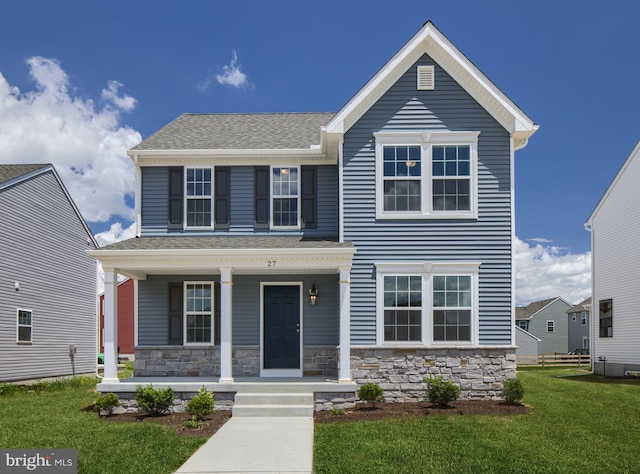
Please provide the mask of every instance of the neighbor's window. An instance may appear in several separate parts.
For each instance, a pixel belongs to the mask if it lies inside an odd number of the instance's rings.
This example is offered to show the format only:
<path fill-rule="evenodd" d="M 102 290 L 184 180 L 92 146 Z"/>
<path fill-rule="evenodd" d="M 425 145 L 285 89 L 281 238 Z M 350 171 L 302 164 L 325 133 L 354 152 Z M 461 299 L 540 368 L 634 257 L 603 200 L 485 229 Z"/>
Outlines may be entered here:
<path fill-rule="evenodd" d="M 32 342 L 32 310 L 25 310 L 17 309 L 17 342 Z"/>
<path fill-rule="evenodd" d="M 212 224 L 212 172 L 211 168 L 186 168 L 186 226 L 193 228 L 211 228 Z"/>
<path fill-rule="evenodd" d="M 273 201 L 272 222 L 273 227 L 299 227 L 299 222 L 298 218 L 299 212 L 298 210 L 299 202 L 298 168 L 294 167 L 272 168 L 272 197 Z"/>
<path fill-rule="evenodd" d="M 612 323 L 612 299 L 608 299 L 606 300 L 600 300 L 599 305 L 599 319 L 600 323 L 599 328 L 599 337 L 612 337 L 613 324 Z"/>
<path fill-rule="evenodd" d="M 421 177 L 422 173 L 421 158 L 421 146 L 384 146 L 383 151 L 383 176 L 384 211 L 421 211 Z"/>
<path fill-rule="evenodd" d="M 433 335 L 434 341 L 471 341 L 471 317 L 472 299 L 471 276 L 446 275 L 448 276 L 433 276 Z"/>
<path fill-rule="evenodd" d="M 554 332 L 555 324 L 555 322 L 553 321 L 547 321 L 547 332 Z"/>
<path fill-rule="evenodd" d="M 185 283 L 185 314 L 186 326 L 185 337 L 186 343 L 192 343 L 209 344 L 213 341 L 212 308 L 212 304 L 213 296 L 211 283 Z"/>
<path fill-rule="evenodd" d="M 526 320 L 518 320 L 517 322 L 517 326 L 526 331 L 528 331 L 528 321 Z"/>
<path fill-rule="evenodd" d="M 470 172 L 471 168 L 470 153 L 470 145 L 453 145 L 442 146 L 437 145 L 432 147 L 433 211 L 469 211 L 471 203 L 471 189 Z"/>
<path fill-rule="evenodd" d="M 587 324 L 588 312 L 584 311 L 581 314 L 581 324 L 582 326 L 586 326 Z"/>
<path fill-rule="evenodd" d="M 422 276 L 392 275 L 394 276 L 384 276 L 384 341 L 420 341 L 422 337 L 421 321 L 422 317 Z"/>

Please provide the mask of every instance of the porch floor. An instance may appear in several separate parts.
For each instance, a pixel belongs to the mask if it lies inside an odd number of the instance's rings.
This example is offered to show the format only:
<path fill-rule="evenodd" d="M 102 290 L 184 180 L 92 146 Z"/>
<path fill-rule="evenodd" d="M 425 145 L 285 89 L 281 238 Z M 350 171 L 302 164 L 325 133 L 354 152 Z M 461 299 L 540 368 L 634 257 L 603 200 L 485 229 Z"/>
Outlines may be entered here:
<path fill-rule="evenodd" d="M 114 383 L 98 383 L 95 390 L 102 393 L 109 392 L 123 393 L 135 392 L 137 386 L 152 384 L 156 388 L 164 389 L 170 387 L 176 392 L 196 392 L 204 386 L 208 391 L 215 392 L 249 393 L 254 392 L 300 392 L 313 393 L 317 392 L 328 393 L 353 392 L 357 391 L 357 384 L 352 382 L 344 383 L 339 383 L 337 379 L 319 376 L 293 377 L 235 377 L 233 382 L 219 383 L 219 377 L 133 377 Z"/>

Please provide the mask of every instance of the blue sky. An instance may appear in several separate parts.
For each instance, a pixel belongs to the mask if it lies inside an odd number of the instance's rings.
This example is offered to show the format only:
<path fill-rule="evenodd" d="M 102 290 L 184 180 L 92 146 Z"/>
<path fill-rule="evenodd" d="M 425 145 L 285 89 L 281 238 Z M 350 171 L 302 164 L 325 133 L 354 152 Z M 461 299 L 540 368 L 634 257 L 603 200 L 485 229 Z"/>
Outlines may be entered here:
<path fill-rule="evenodd" d="M 519 302 L 559 295 L 575 301 L 586 295 L 590 237 L 583 224 L 640 137 L 639 45 L 637 30 L 640 2 L 546 1 L 322 1 L 132 1 L 112 0 L 108 2 L 24 0 L 3 5 L 0 23 L 0 163 L 53 161 L 95 233 L 103 233 L 106 240 L 124 237 L 131 223 L 131 166 L 124 151 L 184 112 L 222 113 L 339 110 L 429 19 L 541 128 L 516 155 L 516 232 L 520 241 L 521 268 L 532 272 L 522 280 Z M 540 281 L 550 280 L 549 268 L 557 268 L 557 281 L 576 278 L 574 286 L 542 288 Z"/>

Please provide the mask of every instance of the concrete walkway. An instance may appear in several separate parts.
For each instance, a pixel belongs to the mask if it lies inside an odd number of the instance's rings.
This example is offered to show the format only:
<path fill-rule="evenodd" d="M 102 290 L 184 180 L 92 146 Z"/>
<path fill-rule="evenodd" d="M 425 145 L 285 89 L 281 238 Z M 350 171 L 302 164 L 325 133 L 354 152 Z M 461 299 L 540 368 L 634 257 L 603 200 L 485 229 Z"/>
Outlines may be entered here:
<path fill-rule="evenodd" d="M 253 417 L 233 417 L 177 470 L 175 474 L 199 473 L 311 473 L 313 454 L 313 417 L 265 417 L 255 416 Z"/>

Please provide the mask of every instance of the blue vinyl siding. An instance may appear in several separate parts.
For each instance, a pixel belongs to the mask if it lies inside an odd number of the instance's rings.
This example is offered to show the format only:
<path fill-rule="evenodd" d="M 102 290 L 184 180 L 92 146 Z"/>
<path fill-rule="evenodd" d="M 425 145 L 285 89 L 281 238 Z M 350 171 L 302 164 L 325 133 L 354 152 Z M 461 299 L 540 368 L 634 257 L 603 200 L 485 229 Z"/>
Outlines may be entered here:
<path fill-rule="evenodd" d="M 361 118 L 344 136 L 344 240 L 353 242 L 358 250 L 353 262 L 351 292 L 351 338 L 354 345 L 375 344 L 376 327 L 375 278 L 374 261 L 480 261 L 479 294 L 479 317 L 480 345 L 508 345 L 511 341 L 511 243 L 510 144 L 509 134 L 443 70 L 425 54 Z M 404 130 L 434 129 L 456 131 L 480 131 L 478 142 L 478 220 L 451 219 L 376 220 L 376 185 L 374 132 L 393 129 Z M 436 86 L 434 91 L 416 90 L 416 69 L 418 65 L 435 65 Z"/>
<path fill-rule="evenodd" d="M 234 345 L 260 345 L 260 282 L 303 282 L 303 315 L 304 345 L 337 345 L 339 320 L 338 301 L 338 275 L 279 275 L 275 276 L 255 275 L 233 275 L 232 309 L 232 332 Z M 168 303 L 168 283 L 173 282 L 196 281 L 219 281 L 219 275 L 169 276 L 150 275 L 147 280 L 140 281 L 138 287 L 138 342 L 140 346 L 149 345 L 167 345 Z M 319 289 L 320 295 L 317 306 L 310 306 L 307 296 L 308 290 L 314 284 Z"/>
<path fill-rule="evenodd" d="M 235 166 L 230 169 L 230 222 L 229 229 L 222 230 L 214 230 L 214 235 L 253 235 L 257 233 L 263 234 L 269 230 L 254 230 L 254 174 L 252 166 Z M 142 236 L 148 236 L 167 235 L 168 205 L 168 169 L 164 167 L 143 167 L 141 171 L 142 175 Z M 317 166 L 317 209 L 318 223 L 317 228 L 286 232 L 280 231 L 270 231 L 274 234 L 281 235 L 303 235 L 311 237 L 337 237 L 338 201 L 338 187 L 337 168 L 333 166 Z"/>

